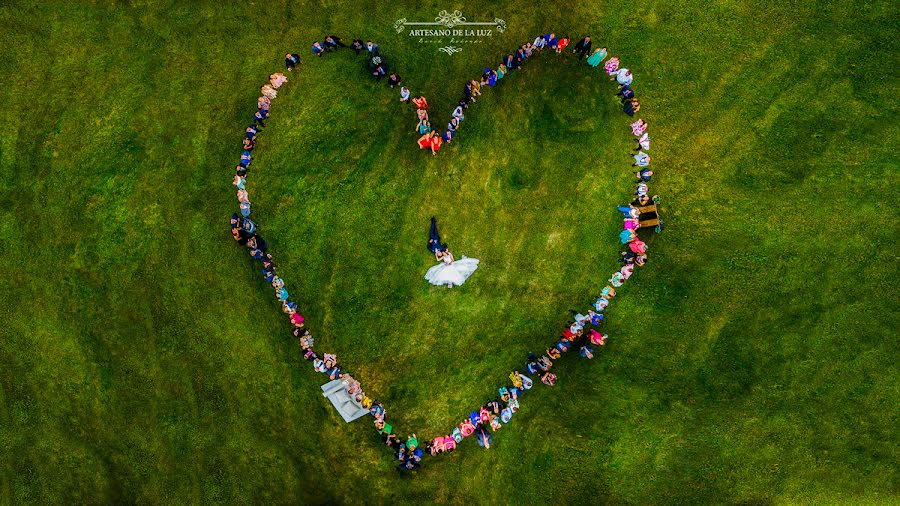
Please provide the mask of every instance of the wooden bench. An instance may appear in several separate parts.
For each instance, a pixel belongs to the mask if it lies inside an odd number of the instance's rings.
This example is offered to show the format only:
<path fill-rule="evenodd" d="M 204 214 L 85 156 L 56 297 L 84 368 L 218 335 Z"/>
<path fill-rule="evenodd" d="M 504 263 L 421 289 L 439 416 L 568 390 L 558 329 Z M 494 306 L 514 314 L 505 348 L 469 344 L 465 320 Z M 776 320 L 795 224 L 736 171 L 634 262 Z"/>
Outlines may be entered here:
<path fill-rule="evenodd" d="M 654 202 L 650 205 L 638 207 L 640 214 L 638 218 L 641 228 L 656 227 L 660 225 L 660 221 L 656 202 Z"/>

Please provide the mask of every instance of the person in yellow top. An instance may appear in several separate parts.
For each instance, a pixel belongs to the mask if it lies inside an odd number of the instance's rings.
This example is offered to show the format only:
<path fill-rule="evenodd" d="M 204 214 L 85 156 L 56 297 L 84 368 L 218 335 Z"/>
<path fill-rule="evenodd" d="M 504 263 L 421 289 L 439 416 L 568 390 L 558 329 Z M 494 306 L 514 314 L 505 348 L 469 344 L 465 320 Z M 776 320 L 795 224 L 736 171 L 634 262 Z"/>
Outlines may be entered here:
<path fill-rule="evenodd" d="M 476 80 L 472 80 L 470 81 L 472 92 L 473 97 L 477 97 L 481 95 L 481 84 Z"/>
<path fill-rule="evenodd" d="M 509 376 L 514 386 L 521 389 L 523 385 L 523 383 L 518 371 L 514 371 Z"/>

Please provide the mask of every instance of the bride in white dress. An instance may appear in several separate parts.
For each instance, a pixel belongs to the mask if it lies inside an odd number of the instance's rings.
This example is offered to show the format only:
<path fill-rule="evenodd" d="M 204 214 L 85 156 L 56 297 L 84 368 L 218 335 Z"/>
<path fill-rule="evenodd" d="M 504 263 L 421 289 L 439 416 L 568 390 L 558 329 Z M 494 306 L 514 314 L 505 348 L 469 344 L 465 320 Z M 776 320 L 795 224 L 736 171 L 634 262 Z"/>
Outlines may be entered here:
<path fill-rule="evenodd" d="M 447 250 L 440 251 L 435 251 L 435 256 L 441 263 L 430 268 L 424 278 L 432 284 L 437 286 L 446 285 L 449 287 L 461 285 L 473 274 L 478 267 L 479 259 L 468 258 L 464 256 L 460 260 L 455 260 L 452 254 Z"/>

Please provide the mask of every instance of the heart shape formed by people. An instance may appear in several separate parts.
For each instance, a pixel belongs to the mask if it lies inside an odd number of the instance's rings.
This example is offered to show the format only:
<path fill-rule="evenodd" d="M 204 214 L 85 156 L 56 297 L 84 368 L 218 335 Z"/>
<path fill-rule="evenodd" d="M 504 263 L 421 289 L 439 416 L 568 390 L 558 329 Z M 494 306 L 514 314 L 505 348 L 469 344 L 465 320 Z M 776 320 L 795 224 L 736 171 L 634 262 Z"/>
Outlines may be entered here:
<path fill-rule="evenodd" d="M 640 119 L 630 124 L 636 143 L 633 166 L 638 167 L 634 201 L 629 206 L 618 206 L 624 217 L 620 241 L 626 248 L 622 255 L 623 267 L 611 276 L 607 285 L 598 290 L 595 304 L 582 312 L 574 311 L 559 340 L 548 348 L 542 356 L 530 354 L 521 371 L 515 370 L 509 375 L 510 383 L 497 389 L 499 398 L 472 409 L 452 431 L 421 441 L 412 431 L 404 443 L 387 420 L 384 406 L 368 395 L 359 379 L 346 374 L 334 353 L 316 353 L 314 340 L 296 302 L 292 301 L 256 222 L 250 218 L 252 210 L 246 184 L 257 135 L 269 117 L 270 105 L 288 79 L 284 73 L 275 73 L 262 88 L 253 122 L 245 131 L 244 150 L 234 176 L 241 216 L 236 213 L 232 216 L 232 234 L 239 243 L 247 246 L 252 258 L 261 264 L 263 275 L 273 289 L 293 327 L 293 335 L 298 338 L 304 359 L 310 362 L 314 370 L 327 376 L 332 381 L 323 386 L 323 395 L 329 399 L 347 422 L 371 414 L 383 442 L 395 450 L 402 470 L 416 470 L 423 456 L 451 452 L 466 438 L 474 435 L 481 446 L 490 447 L 493 432 L 510 422 L 520 405 L 520 397 L 539 381 L 551 387 L 557 381 L 552 366 L 566 352 L 577 349 L 579 356 L 591 359 L 596 346 L 604 346 L 607 336 L 595 330 L 604 320 L 607 307 L 619 288 L 630 278 L 636 266 L 645 265 L 647 246 L 638 235 L 637 230 L 653 227 L 658 233 L 662 228 L 657 205 L 660 199 L 650 197 L 647 183 L 652 175 L 649 169 L 647 123 Z M 439 135 L 431 126 L 430 108 L 424 96 L 414 96 L 401 82 L 399 75 L 388 73 L 387 60 L 376 45 L 355 40 L 351 48 L 364 55 L 374 78 L 387 77 L 390 88 L 399 87 L 401 100 L 415 105 L 419 147 L 435 156 L 448 142 L 457 142 L 454 132 L 463 127 L 466 115 L 477 110 L 472 104 L 494 86 L 502 86 L 507 75 L 518 70 L 536 52 L 565 53 L 568 41 L 547 33 L 508 55 L 496 69 L 486 68 L 483 75 L 465 83 L 463 99 L 456 105 L 444 133 Z M 624 112 L 632 117 L 641 108 L 630 85 L 633 78 L 629 70 L 620 68 L 618 56 L 607 60 L 605 47 L 590 52 L 590 39 L 582 39 L 575 47 L 574 53 L 580 53 L 579 61 L 590 53 L 586 63 L 595 68 L 602 63 L 605 74 L 618 83 Z M 331 36 L 313 45 L 313 52 L 318 56 L 347 47 L 336 36 Z M 287 70 L 292 71 L 300 62 L 299 55 L 287 54 L 286 59 Z"/>

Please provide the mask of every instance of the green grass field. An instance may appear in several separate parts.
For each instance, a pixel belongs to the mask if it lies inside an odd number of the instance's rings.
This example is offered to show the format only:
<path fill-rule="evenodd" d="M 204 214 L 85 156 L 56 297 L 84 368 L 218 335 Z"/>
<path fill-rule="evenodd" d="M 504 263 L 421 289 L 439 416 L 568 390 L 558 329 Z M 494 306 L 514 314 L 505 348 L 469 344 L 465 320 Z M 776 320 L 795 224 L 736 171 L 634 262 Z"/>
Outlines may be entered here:
<path fill-rule="evenodd" d="M 900 499 L 897 210 L 888 203 L 898 179 L 898 5 L 887 1 L 786 2 L 676 1 L 551 3 L 397 2 L 374 7 L 350 2 L 226 3 L 216 2 L 32 3 L 12 1 L 0 5 L 0 120 L 0 168 L 10 182 L 0 214 L 2 315 L 0 358 L 0 503 L 551 503 L 897 503 Z M 614 208 L 629 196 L 631 131 L 603 71 L 543 53 L 471 107 L 457 140 L 433 157 L 417 150 L 413 109 L 397 104 L 397 93 L 367 76 L 362 58 L 346 52 L 313 60 L 308 44 L 327 33 L 375 39 L 413 92 L 427 95 L 442 130 L 463 83 L 519 44 L 548 29 L 577 38 L 588 33 L 632 70 L 653 140 L 654 193 L 662 194 L 667 231 L 650 239 L 650 262 L 628 282 L 609 310 L 608 344 L 591 363 L 565 356 L 554 390 L 538 384 L 487 452 L 468 439 L 453 456 L 429 459 L 413 478 L 400 476 L 367 419 L 345 425 L 318 392 L 324 379 L 303 362 L 279 307 L 245 252 L 230 237 L 226 219 L 237 208 L 230 180 L 260 84 L 295 49 L 306 62 L 275 99 L 248 181 L 256 218 L 321 350 L 332 350 L 387 408 L 395 428 L 428 436 L 448 431 L 473 407 L 487 399 L 528 353 L 548 346 L 572 308 L 584 308 L 617 265 L 619 217 Z M 504 18 L 509 29 L 450 57 L 391 28 L 396 18 L 427 20 L 446 8 L 476 19 Z M 464 286 L 450 290 L 429 286 L 421 277 L 432 262 L 423 246 L 432 214 L 455 253 L 481 258 L 482 266 Z"/>

